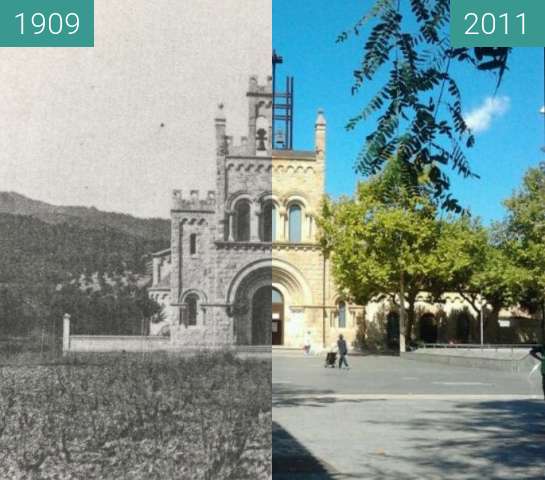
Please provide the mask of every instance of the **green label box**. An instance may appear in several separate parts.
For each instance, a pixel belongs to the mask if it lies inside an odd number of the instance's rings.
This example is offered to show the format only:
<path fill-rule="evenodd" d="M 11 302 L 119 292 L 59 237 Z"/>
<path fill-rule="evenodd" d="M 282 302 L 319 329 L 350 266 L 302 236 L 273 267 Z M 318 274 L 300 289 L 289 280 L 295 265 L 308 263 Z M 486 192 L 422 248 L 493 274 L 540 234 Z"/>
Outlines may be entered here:
<path fill-rule="evenodd" d="M 545 0 L 451 0 L 451 42 L 454 47 L 545 47 Z"/>
<path fill-rule="evenodd" d="M 0 0 L 0 47 L 94 47 L 94 0 Z"/>

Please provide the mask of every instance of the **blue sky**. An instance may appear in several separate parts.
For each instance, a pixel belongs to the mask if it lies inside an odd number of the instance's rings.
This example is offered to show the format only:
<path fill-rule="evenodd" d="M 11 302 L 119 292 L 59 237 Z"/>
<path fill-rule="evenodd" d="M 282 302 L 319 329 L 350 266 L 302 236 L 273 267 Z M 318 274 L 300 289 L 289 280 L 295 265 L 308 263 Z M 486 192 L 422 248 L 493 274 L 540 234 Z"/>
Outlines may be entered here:
<path fill-rule="evenodd" d="M 365 6 L 372 3 L 358 0 L 344 0 L 340 2 L 317 0 L 310 2 L 283 0 L 273 0 L 273 46 L 284 59 L 284 63 L 279 69 L 279 76 L 290 75 L 295 76 L 295 108 L 294 147 L 300 149 L 313 149 L 313 125 L 317 109 L 324 108 L 328 124 L 328 138 L 326 190 L 330 195 L 352 194 L 357 179 L 353 167 L 364 138 L 373 128 L 371 121 L 361 125 L 356 131 L 347 132 L 344 127 L 349 118 L 357 113 L 376 90 L 378 83 L 370 83 L 356 96 L 351 96 L 352 72 L 358 67 L 365 36 L 354 37 L 342 44 L 336 44 L 335 39 L 340 32 L 350 28 L 361 15 Z M 494 98 L 495 80 L 490 74 L 466 69 L 457 75 L 467 119 L 472 117 L 476 138 L 476 146 L 466 152 L 474 171 L 480 175 L 481 179 L 463 179 L 452 172 L 452 191 L 461 203 L 486 222 L 502 219 L 504 212 L 501 202 L 519 187 L 525 170 L 545 159 L 540 147 L 545 143 L 543 116 L 538 113 L 543 105 L 543 50 L 539 48 L 520 48 L 514 50 L 509 61 L 509 69 L 499 90 Z"/>

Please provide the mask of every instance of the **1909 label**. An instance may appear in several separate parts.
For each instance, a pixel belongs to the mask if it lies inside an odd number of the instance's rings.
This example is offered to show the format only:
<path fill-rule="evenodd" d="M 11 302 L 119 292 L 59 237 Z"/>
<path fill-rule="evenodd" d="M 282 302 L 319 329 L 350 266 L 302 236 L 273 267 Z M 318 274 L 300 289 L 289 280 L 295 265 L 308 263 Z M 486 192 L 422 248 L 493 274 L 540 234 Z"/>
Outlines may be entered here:
<path fill-rule="evenodd" d="M 94 0 L 0 0 L 0 47 L 94 47 Z"/>

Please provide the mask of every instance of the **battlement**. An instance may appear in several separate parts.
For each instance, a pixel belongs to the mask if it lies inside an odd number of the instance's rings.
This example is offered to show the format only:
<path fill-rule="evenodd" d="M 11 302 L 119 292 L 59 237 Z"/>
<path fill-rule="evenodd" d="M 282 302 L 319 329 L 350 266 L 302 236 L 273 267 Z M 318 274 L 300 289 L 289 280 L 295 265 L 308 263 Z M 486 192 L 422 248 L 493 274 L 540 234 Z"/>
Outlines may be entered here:
<path fill-rule="evenodd" d="M 243 136 L 239 138 L 238 142 L 234 142 L 233 137 L 229 136 L 230 137 L 226 137 L 227 145 L 227 155 L 232 156 L 242 156 L 251 155 L 252 153 L 251 147 L 247 136 Z"/>
<path fill-rule="evenodd" d="M 257 95 L 261 96 L 266 95 L 272 95 L 272 76 L 268 76 L 265 84 L 260 84 L 258 76 L 252 75 L 249 79 L 249 85 L 247 95 L 250 96 Z"/>
<path fill-rule="evenodd" d="M 199 190 L 191 190 L 188 197 L 182 194 L 182 190 L 174 190 L 172 194 L 172 210 L 202 211 L 208 211 L 215 210 L 216 202 L 216 196 L 215 192 L 211 190 L 206 193 L 206 198 L 200 198 L 200 194 Z"/>

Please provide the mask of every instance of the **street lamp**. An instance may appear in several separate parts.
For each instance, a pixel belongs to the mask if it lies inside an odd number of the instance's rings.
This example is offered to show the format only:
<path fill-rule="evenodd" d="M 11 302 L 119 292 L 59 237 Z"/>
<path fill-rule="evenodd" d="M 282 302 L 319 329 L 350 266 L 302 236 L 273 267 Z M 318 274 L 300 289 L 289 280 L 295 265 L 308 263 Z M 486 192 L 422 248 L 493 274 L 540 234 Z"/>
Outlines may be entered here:
<path fill-rule="evenodd" d="M 481 296 L 480 315 L 480 343 L 482 347 L 484 344 L 484 311 L 487 304 L 487 301 L 483 298 Z"/>

